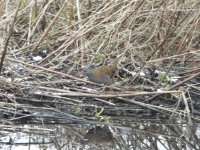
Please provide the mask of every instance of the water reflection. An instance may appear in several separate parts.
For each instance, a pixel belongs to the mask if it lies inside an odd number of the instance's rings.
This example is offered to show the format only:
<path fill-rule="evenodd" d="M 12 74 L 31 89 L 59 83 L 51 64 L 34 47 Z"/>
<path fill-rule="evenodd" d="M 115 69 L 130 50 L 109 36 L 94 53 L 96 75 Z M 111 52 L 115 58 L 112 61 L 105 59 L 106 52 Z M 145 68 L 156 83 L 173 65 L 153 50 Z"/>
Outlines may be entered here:
<path fill-rule="evenodd" d="M 106 126 L 104 127 L 99 126 L 89 129 L 85 135 L 83 140 L 82 141 L 83 144 L 85 144 L 89 142 L 92 142 L 96 144 L 102 143 L 113 142 L 114 140 L 114 138 L 109 128 Z"/>
<path fill-rule="evenodd" d="M 125 122 L 121 122 L 121 126 L 119 123 L 103 125 L 44 125 L 40 126 L 32 125 L 14 126 L 10 126 L 6 129 L 1 131 L 1 136 L 0 140 L 1 145 L 1 149 L 14 149 L 14 150 L 18 149 L 27 148 L 36 150 L 39 149 L 102 149 L 128 149 L 132 150 L 139 149 L 157 149 L 161 150 L 174 149 L 178 150 L 199 149 L 200 145 L 199 141 L 200 139 L 200 133 L 199 124 L 193 123 L 193 126 L 190 126 L 185 123 L 183 125 L 180 121 L 174 122 L 167 120 L 158 121 L 142 120 L 131 120 L 129 117 L 129 121 Z"/>

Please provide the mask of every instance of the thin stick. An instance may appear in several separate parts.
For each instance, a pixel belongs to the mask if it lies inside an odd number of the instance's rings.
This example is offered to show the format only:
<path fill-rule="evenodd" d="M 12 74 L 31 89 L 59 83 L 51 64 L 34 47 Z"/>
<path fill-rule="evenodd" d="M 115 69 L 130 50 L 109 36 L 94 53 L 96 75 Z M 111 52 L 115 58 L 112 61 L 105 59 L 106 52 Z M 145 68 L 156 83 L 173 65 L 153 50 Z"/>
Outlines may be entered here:
<path fill-rule="evenodd" d="M 3 63 L 7 52 L 7 48 L 10 40 L 10 38 L 13 32 L 14 23 L 16 22 L 17 15 L 21 4 L 21 0 L 14 15 L 14 18 L 9 30 L 8 36 L 6 41 L 5 44 L 4 50 L 3 50 L 0 64 L 0 74 L 1 74 L 3 66 Z"/>

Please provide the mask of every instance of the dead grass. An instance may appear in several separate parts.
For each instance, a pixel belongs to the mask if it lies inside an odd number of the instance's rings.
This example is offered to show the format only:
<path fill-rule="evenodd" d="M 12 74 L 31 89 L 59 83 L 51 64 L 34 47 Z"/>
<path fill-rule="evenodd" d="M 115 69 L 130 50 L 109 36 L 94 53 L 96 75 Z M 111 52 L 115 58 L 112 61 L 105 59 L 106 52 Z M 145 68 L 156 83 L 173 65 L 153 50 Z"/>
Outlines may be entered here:
<path fill-rule="evenodd" d="M 199 41 L 200 33 L 200 14 L 198 1 L 175 1 L 171 0 L 165 1 L 131 1 L 86 1 L 65 1 L 61 0 L 57 1 L 31 1 L 31 3 L 23 0 L 20 5 L 17 1 L 7 2 L 3 0 L 0 4 L 0 29 L 0 40 L 2 53 L 1 54 L 2 70 L 1 75 L 1 108 L 5 111 L 12 108 L 9 112 L 10 116 L 15 116 L 17 110 L 23 108 L 28 108 L 33 117 L 26 120 L 30 121 L 37 116 L 46 117 L 43 113 L 44 108 L 50 108 L 49 112 L 54 112 L 51 117 L 55 118 L 54 122 L 69 122 L 77 120 L 83 123 L 83 120 L 74 116 L 94 116 L 96 112 L 94 108 L 104 108 L 103 114 L 107 116 L 111 113 L 117 115 L 111 110 L 120 106 L 122 111 L 126 104 L 130 104 L 128 109 L 134 111 L 133 107 L 146 108 L 167 115 L 167 118 L 181 116 L 186 117 L 192 125 L 192 120 L 199 121 L 198 112 L 200 106 L 195 97 L 200 95 L 193 93 L 193 99 L 190 92 L 194 90 L 200 91 L 199 82 L 200 67 L 199 64 L 200 45 Z M 119 74 L 120 78 L 115 79 L 114 91 L 99 92 L 102 86 L 88 81 L 80 77 L 79 73 L 82 67 L 94 64 L 107 64 L 112 62 L 120 56 L 121 58 L 119 64 Z M 17 2 L 19 6 L 18 14 L 13 27 L 11 27 L 17 7 Z M 178 75 L 179 80 L 175 82 L 168 80 Z M 26 114 L 21 113 L 15 120 L 20 121 L 20 117 L 26 117 Z M 68 120 L 63 118 L 59 118 L 59 113 L 71 119 Z M 159 90 L 164 91 L 164 96 L 160 94 Z M 5 41 L 10 38 L 9 42 L 7 46 Z M 140 92 L 136 97 L 135 91 Z M 32 114 L 37 110 L 39 114 Z M 3 60 L 3 52 L 6 56 Z M 46 123 L 50 123 L 47 117 Z M 125 97 L 126 93 L 131 95 Z M 84 123 L 89 123 L 85 119 Z M 155 74 L 156 69 L 159 73 Z M 141 76 L 142 71 L 145 75 Z M 104 101 L 110 101 L 108 104 Z M 8 33 L 12 33 L 10 37 Z M 14 105 L 6 105 L 10 103 Z"/>

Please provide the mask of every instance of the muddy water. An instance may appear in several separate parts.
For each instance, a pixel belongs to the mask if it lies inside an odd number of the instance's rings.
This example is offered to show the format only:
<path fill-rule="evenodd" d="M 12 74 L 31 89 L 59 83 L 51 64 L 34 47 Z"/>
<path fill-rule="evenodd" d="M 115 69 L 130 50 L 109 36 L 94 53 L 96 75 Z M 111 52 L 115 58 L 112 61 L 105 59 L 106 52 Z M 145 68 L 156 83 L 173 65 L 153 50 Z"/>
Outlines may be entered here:
<path fill-rule="evenodd" d="M 64 150 L 95 149 L 104 150 L 111 149 L 117 149 L 134 150 L 155 149 L 162 150 L 173 149 L 177 150 L 200 149 L 200 131 L 199 124 L 193 122 L 190 126 L 187 121 L 181 120 L 163 120 L 139 119 L 123 118 L 125 119 L 119 118 L 118 122 L 112 123 L 104 123 L 104 125 L 93 124 L 93 125 L 70 124 L 38 125 L 10 125 L 1 132 L 1 136 L 0 141 L 1 145 L 1 149 L 8 150 L 22 150 L 27 149 L 34 150 L 45 149 L 49 150 L 60 149 Z"/>

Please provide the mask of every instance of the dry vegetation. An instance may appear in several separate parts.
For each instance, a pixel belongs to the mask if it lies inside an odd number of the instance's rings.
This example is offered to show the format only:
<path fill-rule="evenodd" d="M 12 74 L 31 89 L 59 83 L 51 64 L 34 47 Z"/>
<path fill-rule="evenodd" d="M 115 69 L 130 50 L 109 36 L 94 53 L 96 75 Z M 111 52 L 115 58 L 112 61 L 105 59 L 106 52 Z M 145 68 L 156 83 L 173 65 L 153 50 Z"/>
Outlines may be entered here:
<path fill-rule="evenodd" d="M 0 3 L 0 35 L 1 58 L 0 69 L 1 73 L 0 80 L 0 103 L 1 117 L 3 121 L 2 128 L 6 130 L 14 123 L 32 123 L 37 124 L 42 122 L 48 124 L 60 123 L 93 124 L 100 123 L 113 125 L 123 119 L 130 123 L 132 119 L 152 119 L 156 122 L 162 119 L 170 119 L 174 124 L 178 116 L 184 118 L 183 122 L 191 125 L 199 121 L 200 107 L 199 97 L 200 89 L 199 83 L 200 79 L 200 3 L 196 0 L 156 0 L 152 1 L 142 0 L 86 0 L 82 1 L 76 0 L 52 0 L 46 1 L 37 0 L 33 1 L 29 0 L 16 0 L 10 1 L 2 0 Z M 119 71 L 118 76 L 115 77 L 113 84 L 113 91 L 102 91 L 103 86 L 91 82 L 79 75 L 82 68 L 94 64 L 99 65 L 112 63 L 117 57 L 121 57 L 118 63 Z M 179 78 L 175 82 L 174 78 Z"/>

